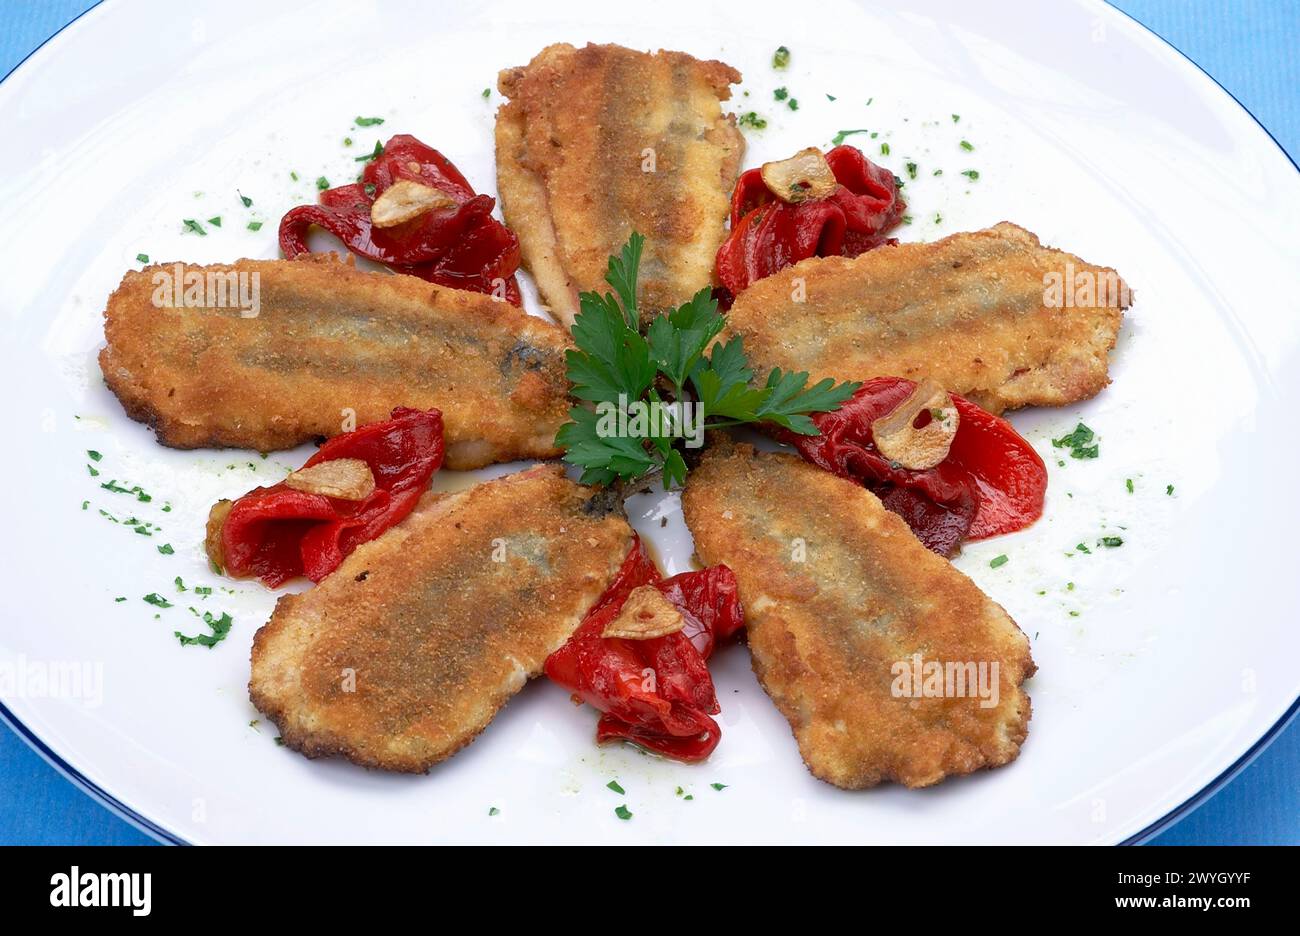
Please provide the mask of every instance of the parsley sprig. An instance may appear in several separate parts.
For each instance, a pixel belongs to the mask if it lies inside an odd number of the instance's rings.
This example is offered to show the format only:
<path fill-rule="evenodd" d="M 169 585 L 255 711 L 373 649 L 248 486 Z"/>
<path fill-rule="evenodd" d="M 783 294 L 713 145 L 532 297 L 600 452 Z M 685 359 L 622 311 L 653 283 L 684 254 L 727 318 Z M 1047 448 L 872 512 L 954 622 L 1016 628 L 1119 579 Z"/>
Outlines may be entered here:
<path fill-rule="evenodd" d="M 630 481 L 661 471 L 665 489 L 684 483 L 688 467 L 679 448 L 683 415 L 675 406 L 695 404 L 699 424 L 709 429 L 753 423 L 773 424 L 802 435 L 819 434 L 809 415 L 836 409 L 860 387 L 860 383 L 837 383 L 829 377 L 807 387 L 808 373 L 773 369 L 764 380 L 756 383 L 739 335 L 708 348 L 726 324 L 707 286 L 678 308 L 652 319 L 642 335 L 637 300 L 637 282 L 645 238 L 634 232 L 617 257 L 610 257 L 606 278 L 614 293 L 581 293 L 579 311 L 571 331 L 577 348 L 565 352 L 573 396 L 591 405 L 573 407 L 555 439 L 566 461 L 583 469 L 582 482 L 594 484 Z M 666 421 L 627 419 L 624 432 L 611 432 L 600 411 L 646 403 L 666 404 L 676 416 Z"/>

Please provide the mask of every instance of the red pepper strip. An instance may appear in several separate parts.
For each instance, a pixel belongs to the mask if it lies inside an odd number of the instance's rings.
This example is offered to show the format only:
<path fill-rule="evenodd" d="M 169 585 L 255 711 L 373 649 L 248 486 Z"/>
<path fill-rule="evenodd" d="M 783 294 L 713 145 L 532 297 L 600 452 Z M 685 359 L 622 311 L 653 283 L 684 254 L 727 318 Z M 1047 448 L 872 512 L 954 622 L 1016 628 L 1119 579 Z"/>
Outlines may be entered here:
<path fill-rule="evenodd" d="M 792 204 L 776 199 L 762 180 L 760 168 L 743 172 L 732 195 L 730 234 L 718 251 L 715 263 L 725 305 L 750 284 L 811 256 L 855 256 L 890 241 L 886 233 L 900 222 L 906 205 L 898 194 L 897 181 L 891 172 L 870 162 L 857 148 L 842 145 L 826 153 L 826 160 L 839 185 L 829 198 Z"/>
<path fill-rule="evenodd" d="M 256 575 L 269 587 L 276 587 L 301 574 L 318 582 L 336 568 L 359 544 L 372 540 L 410 513 L 442 463 L 444 451 L 442 419 L 439 410 L 421 411 L 398 406 L 388 421 L 370 424 L 328 440 L 302 467 L 308 467 L 328 460 L 346 458 L 365 460 L 375 478 L 375 491 L 362 501 L 351 501 L 295 490 L 282 482 L 270 487 L 259 487 L 235 501 L 221 528 L 221 546 L 226 569 L 236 575 Z"/>
<path fill-rule="evenodd" d="M 718 640 L 728 637 L 743 624 L 734 575 L 724 565 L 663 579 L 636 539 L 617 576 L 564 647 L 552 654 L 544 665 L 548 676 L 603 712 L 597 727 L 597 742 L 624 739 L 683 762 L 704 760 L 720 740 L 720 728 L 710 716 L 720 710 L 705 661 Z M 686 627 L 675 633 L 646 641 L 601 637 L 606 625 L 616 618 L 632 589 L 653 583 L 686 619 Z"/>
<path fill-rule="evenodd" d="M 290 210 L 281 221 L 279 235 L 281 250 L 289 260 L 308 251 L 307 234 L 313 224 L 324 228 L 341 239 L 353 253 L 429 281 L 456 288 L 491 293 L 497 280 L 505 283 L 504 299 L 520 306 L 521 300 L 515 272 L 521 263 L 518 238 L 490 214 L 496 202 L 489 196 L 476 194 L 466 180 L 442 154 L 408 135 L 396 135 L 389 140 L 382 154 L 365 166 L 363 181 L 322 191 L 318 205 L 303 205 Z M 444 191 L 456 204 L 452 207 L 434 209 L 393 228 L 373 228 L 370 207 L 383 192 L 402 178 Z"/>
<path fill-rule="evenodd" d="M 1010 424 L 957 395 L 951 395 L 959 414 L 959 427 L 946 459 L 934 469 L 915 471 L 896 467 L 875 448 L 870 423 L 894 410 L 915 388 L 914 382 L 901 378 L 883 377 L 869 380 L 839 410 L 812 416 L 821 436 L 801 436 L 778 430 L 777 437 L 794 446 L 805 459 L 840 476 L 856 480 L 880 496 L 885 507 L 901 515 L 926 546 L 943 555 L 951 556 L 965 539 L 980 539 L 1025 528 L 1041 516 L 1047 481 L 1046 469 L 1040 457 Z"/>

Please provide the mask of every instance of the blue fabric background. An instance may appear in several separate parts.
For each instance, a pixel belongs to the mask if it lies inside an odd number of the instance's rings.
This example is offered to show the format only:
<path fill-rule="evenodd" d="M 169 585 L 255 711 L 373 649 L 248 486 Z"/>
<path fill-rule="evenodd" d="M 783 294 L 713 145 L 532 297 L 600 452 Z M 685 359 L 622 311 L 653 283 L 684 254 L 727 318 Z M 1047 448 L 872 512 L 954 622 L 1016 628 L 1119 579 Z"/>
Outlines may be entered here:
<path fill-rule="evenodd" d="M 1116 5 L 1188 55 L 1242 102 L 1297 161 L 1300 154 L 1300 0 L 1117 0 Z M 149 844 L 151 839 L 80 792 L 4 726 L 0 726 L 0 844 Z M 1300 844 L 1300 719 L 1225 788 L 1154 840 L 1154 844 Z M 0 75 L 5 74 L 46 39 L 93 4 L 87 0 L 0 0 Z"/>

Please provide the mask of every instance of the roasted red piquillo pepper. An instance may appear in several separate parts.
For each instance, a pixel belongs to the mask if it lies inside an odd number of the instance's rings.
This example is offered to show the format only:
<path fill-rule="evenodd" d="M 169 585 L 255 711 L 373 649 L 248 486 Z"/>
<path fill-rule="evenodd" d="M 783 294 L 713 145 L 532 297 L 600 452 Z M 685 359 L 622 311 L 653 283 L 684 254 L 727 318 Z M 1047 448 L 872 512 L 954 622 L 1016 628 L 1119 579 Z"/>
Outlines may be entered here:
<path fill-rule="evenodd" d="M 856 480 L 878 495 L 887 508 L 903 517 L 926 547 L 950 557 L 964 540 L 985 538 L 1022 529 L 1041 517 L 1048 476 L 1042 459 L 1009 423 L 955 394 L 949 394 L 960 418 L 947 457 L 934 468 L 916 471 L 900 467 L 879 452 L 872 434 L 872 423 L 894 411 L 914 391 L 915 382 L 901 378 L 883 377 L 869 380 L 838 410 L 811 417 L 821 435 L 804 437 L 780 430 L 777 437 L 794 446 L 806 460 L 843 477 Z"/>
<path fill-rule="evenodd" d="M 209 530 L 209 537 L 219 536 L 219 562 L 230 575 L 258 577 L 271 588 L 302 574 L 317 582 L 336 568 L 356 547 L 380 535 L 410 513 L 442 463 L 444 451 L 442 417 L 438 410 L 421 411 L 399 406 L 388 421 L 370 424 L 326 441 L 295 476 L 323 463 L 345 459 L 364 463 L 373 478 L 373 490 L 360 499 L 348 499 L 291 487 L 292 478 L 269 487 L 259 487 L 233 502 L 222 520 L 214 508 L 214 518 L 220 522 L 219 530 Z"/>
<path fill-rule="evenodd" d="M 706 759 L 720 740 L 720 728 L 711 716 L 720 711 L 706 662 L 716 644 L 744 626 L 734 576 L 725 565 L 663 578 L 636 538 L 618 574 L 566 644 L 545 661 L 546 675 L 601 711 L 596 741 L 629 740 L 647 749 L 686 763 Z M 685 626 L 671 633 L 641 640 L 601 635 L 618 618 L 636 588 L 652 585 L 682 617 Z"/>
<path fill-rule="evenodd" d="M 308 252 L 307 234 L 314 224 L 339 237 L 353 253 L 440 285 L 498 295 L 516 305 L 522 304 L 516 273 L 520 263 L 520 247 L 516 235 L 490 215 L 496 201 L 487 195 L 477 195 L 464 177 L 442 154 L 407 134 L 393 135 L 379 156 L 366 165 L 360 182 L 322 191 L 317 205 L 304 205 L 291 209 L 280 222 L 279 243 L 286 259 Z M 381 208 L 399 200 L 402 211 L 376 224 L 372 209 L 390 188 L 405 181 L 407 185 L 396 193 L 407 197 L 381 202 Z"/>
<path fill-rule="evenodd" d="M 735 296 L 752 283 L 809 257 L 842 255 L 851 258 L 890 241 L 887 233 L 900 222 L 906 207 L 893 174 L 869 161 L 857 148 L 841 144 L 823 156 L 836 184 L 825 197 L 802 197 L 797 201 L 787 201 L 772 191 L 759 168 L 742 173 L 731 198 L 731 232 L 716 255 L 716 271 L 723 306 L 728 308 Z"/>

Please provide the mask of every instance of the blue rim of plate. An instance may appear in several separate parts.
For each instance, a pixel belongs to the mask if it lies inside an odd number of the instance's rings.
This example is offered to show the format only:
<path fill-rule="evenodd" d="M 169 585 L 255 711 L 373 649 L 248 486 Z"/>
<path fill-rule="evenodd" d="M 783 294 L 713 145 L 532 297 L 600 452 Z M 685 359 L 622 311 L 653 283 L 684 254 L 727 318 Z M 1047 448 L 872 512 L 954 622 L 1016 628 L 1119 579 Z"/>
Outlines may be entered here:
<path fill-rule="evenodd" d="M 111 812 L 165 844 L 188 845 L 185 840 L 147 818 L 90 780 L 47 745 L 0 701 L 0 718 L 39 755 L 68 780 Z M 1254 743 L 1241 757 L 1195 794 L 1141 831 L 1118 843 L 1122 846 L 1142 845 L 1174 825 L 1209 799 L 1254 761 L 1300 713 L 1300 698 L 1297 698 L 1279 720 Z M 1237 97 L 1184 52 L 1142 22 L 1106 0 L 1103 6 L 1131 22 L 1154 37 L 1206 77 L 1245 112 L 1298 172 L 1300 167 L 1269 129 Z M 0 79 L 1 84 L 54 39 L 89 13 L 103 5 L 105 0 L 97 1 L 38 45 Z"/>

